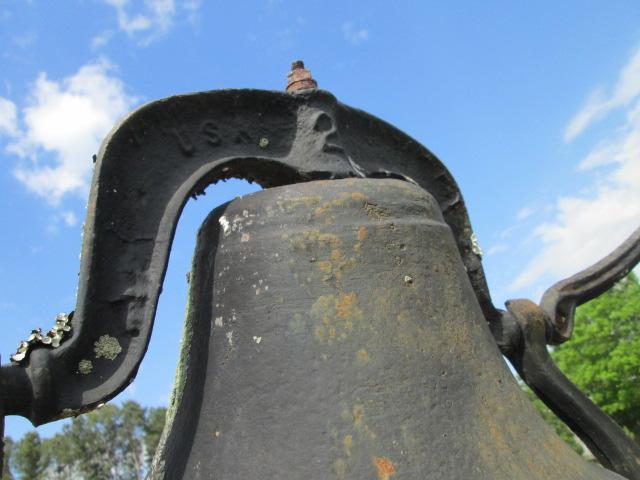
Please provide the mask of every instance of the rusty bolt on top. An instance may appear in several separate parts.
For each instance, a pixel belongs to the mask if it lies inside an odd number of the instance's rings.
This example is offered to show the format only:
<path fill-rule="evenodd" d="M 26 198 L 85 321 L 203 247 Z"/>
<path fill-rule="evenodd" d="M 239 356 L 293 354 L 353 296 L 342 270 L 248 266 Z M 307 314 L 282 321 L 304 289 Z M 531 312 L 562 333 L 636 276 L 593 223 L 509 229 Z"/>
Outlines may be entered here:
<path fill-rule="evenodd" d="M 317 88 L 317 82 L 313 79 L 309 70 L 305 69 L 303 61 L 299 60 L 292 62 L 291 72 L 287 75 L 288 83 L 285 90 L 287 92 L 293 92 L 301 90 Z"/>

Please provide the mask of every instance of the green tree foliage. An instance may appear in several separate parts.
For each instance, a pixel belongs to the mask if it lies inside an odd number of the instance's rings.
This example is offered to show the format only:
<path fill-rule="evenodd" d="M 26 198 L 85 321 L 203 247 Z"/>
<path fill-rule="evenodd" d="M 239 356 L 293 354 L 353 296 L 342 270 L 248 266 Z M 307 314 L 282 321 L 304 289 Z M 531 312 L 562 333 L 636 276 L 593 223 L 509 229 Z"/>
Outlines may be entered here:
<path fill-rule="evenodd" d="M 145 450 L 145 461 L 147 465 L 151 464 L 156 448 L 159 443 L 162 432 L 164 428 L 166 416 L 166 409 L 162 408 L 154 408 L 156 409 L 151 409 L 147 412 L 146 421 L 144 425 L 144 433 L 143 437 Z"/>
<path fill-rule="evenodd" d="M 11 460 L 14 444 L 14 443 L 10 436 L 3 439 L 4 443 L 4 448 L 3 446 L 4 453 L 2 469 L 2 473 L 1 476 L 2 480 L 15 480 L 10 469 L 10 458 Z"/>
<path fill-rule="evenodd" d="M 95 411 L 75 418 L 68 424 L 64 426 L 62 432 L 49 439 L 40 440 L 36 432 L 29 432 L 15 445 L 11 462 L 13 473 L 20 479 L 27 478 L 35 480 L 41 479 L 54 480 L 58 479 L 101 480 L 136 480 L 144 478 L 158 443 L 164 425 L 166 408 L 144 408 L 135 402 L 129 401 L 119 406 L 107 405 Z"/>
<path fill-rule="evenodd" d="M 15 446 L 11 460 L 14 467 L 18 474 L 18 478 L 22 480 L 38 480 L 44 478 L 43 474 L 46 468 L 46 463 L 43 454 L 41 440 L 37 432 L 27 432 L 24 436 Z"/>
<path fill-rule="evenodd" d="M 575 318 L 575 327 L 571 340 L 553 349 L 551 355 L 562 372 L 633 437 L 636 441 L 640 440 L 640 285 L 636 276 L 632 273 L 603 295 L 578 308 Z M 529 389 L 524 388 L 545 420 L 555 428 L 557 433 L 580 454 L 585 450 L 572 433 Z"/>

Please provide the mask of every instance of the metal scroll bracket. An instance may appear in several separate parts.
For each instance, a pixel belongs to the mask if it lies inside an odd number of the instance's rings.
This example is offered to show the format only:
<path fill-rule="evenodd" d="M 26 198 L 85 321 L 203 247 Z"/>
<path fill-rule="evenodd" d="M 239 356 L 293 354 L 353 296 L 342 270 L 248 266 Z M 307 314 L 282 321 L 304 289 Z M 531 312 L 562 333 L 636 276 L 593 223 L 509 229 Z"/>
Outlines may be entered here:
<path fill-rule="evenodd" d="M 495 323 L 500 317 L 492 305 L 464 201 L 457 184 L 442 162 L 422 145 L 394 127 L 366 113 L 340 103 L 331 93 L 311 88 L 288 93 L 256 90 L 223 90 L 176 96 L 150 103 L 134 111 L 109 133 L 96 158 L 84 229 L 77 301 L 73 316 L 61 316 L 51 333 L 36 331 L 22 345 L 12 364 L 1 365 L 0 386 L 5 415 L 22 415 L 36 425 L 85 412 L 114 397 L 133 381 L 148 345 L 177 222 L 186 201 L 217 181 L 236 178 L 254 181 L 265 188 L 315 180 L 357 177 L 402 179 L 417 184 L 434 196 L 455 238 L 463 264 L 487 320 Z"/>
<path fill-rule="evenodd" d="M 530 300 L 520 299 L 506 302 L 507 311 L 503 311 L 499 329 L 493 330 L 500 348 L 514 366 L 523 380 L 550 409 L 580 437 L 602 465 L 631 480 L 640 480 L 640 447 L 626 435 L 620 426 L 601 410 L 558 369 L 548 352 L 547 345 L 559 344 L 570 339 L 575 311 L 578 306 L 602 294 L 630 272 L 640 260 L 640 227 L 625 242 L 609 255 L 589 268 L 555 284 L 545 292 L 539 306 Z"/>

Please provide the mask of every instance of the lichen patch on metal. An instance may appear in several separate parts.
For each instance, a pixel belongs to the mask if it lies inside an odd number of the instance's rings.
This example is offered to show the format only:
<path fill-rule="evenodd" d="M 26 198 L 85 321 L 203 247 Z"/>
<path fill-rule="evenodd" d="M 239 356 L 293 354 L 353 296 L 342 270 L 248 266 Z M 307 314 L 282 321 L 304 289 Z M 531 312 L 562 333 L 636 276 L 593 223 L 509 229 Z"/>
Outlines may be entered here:
<path fill-rule="evenodd" d="M 80 361 L 78 365 L 78 372 L 84 375 L 87 375 L 91 373 L 93 369 L 93 365 L 91 361 L 91 360 L 84 359 Z"/>
<path fill-rule="evenodd" d="M 479 243 L 478 239 L 475 233 L 472 233 L 470 237 L 471 247 L 472 252 L 479 257 L 483 257 L 483 252 L 479 244 Z"/>
<path fill-rule="evenodd" d="M 94 352 L 96 358 L 104 358 L 109 360 L 113 360 L 121 353 L 122 349 L 117 339 L 109 335 L 102 335 L 94 344 Z"/>
<path fill-rule="evenodd" d="M 58 348 L 71 330 L 71 324 L 72 314 L 68 315 L 60 312 L 56 317 L 54 326 L 47 332 L 43 334 L 41 328 L 33 329 L 28 339 L 20 342 L 16 352 L 10 359 L 14 362 L 21 362 L 27 357 L 31 348 L 37 345 L 44 345 L 53 348 Z"/>
<path fill-rule="evenodd" d="M 221 216 L 219 220 L 219 222 L 223 230 L 223 232 L 226 236 L 229 232 L 230 228 L 230 224 L 228 220 L 225 216 Z"/>

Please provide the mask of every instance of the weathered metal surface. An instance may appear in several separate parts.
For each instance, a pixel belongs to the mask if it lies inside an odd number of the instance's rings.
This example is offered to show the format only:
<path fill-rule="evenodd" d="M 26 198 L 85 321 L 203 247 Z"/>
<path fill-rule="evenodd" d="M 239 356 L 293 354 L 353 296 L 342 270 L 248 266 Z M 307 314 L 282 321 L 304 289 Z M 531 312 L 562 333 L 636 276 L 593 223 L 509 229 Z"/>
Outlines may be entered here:
<path fill-rule="evenodd" d="M 302 479 L 546 479 L 613 479 L 621 477 L 581 459 L 543 422 L 509 372 L 492 337 L 468 279 L 453 235 L 433 197 L 415 185 L 395 180 L 354 179 L 315 182 L 265 190 L 221 206 L 207 219 L 199 234 L 191 278 L 187 333 L 170 418 L 151 479 Z"/>
<path fill-rule="evenodd" d="M 119 393 L 132 381 L 148 344 L 176 223 L 186 200 L 221 179 L 236 177 L 258 182 L 263 188 L 297 184 L 286 190 L 272 190 L 247 200 L 266 223 L 253 225 L 250 211 L 218 218 L 222 232 L 210 221 L 203 229 L 197 254 L 189 315 L 171 417 L 181 426 L 169 429 L 154 471 L 165 478 L 197 478 L 205 468 L 230 472 L 234 451 L 254 456 L 242 471 L 267 478 L 277 471 L 282 478 L 426 478 L 619 478 L 580 461 L 540 421 L 503 366 L 496 346 L 514 362 L 536 393 L 592 446 L 603 463 L 635 480 L 639 480 L 636 447 L 552 365 L 544 346 L 570 337 L 574 307 L 604 291 L 640 259 L 640 230 L 614 254 L 591 268 L 551 288 L 543 298 L 541 313 L 548 327 L 543 336 L 533 334 L 531 317 L 511 305 L 506 313 L 493 307 L 480 261 L 481 250 L 472 231 L 460 191 L 444 165 L 423 146 L 385 122 L 340 103 L 328 92 L 321 92 L 301 62 L 296 62 L 289 77 L 288 93 L 242 90 L 217 91 L 169 98 L 143 106 L 118 125 L 106 139 L 97 158 L 85 226 L 76 314 L 62 318 L 48 335 L 36 331 L 0 373 L 0 406 L 5 413 L 27 416 L 35 425 L 88 411 Z M 232 311 L 210 301 L 219 296 L 239 299 L 251 272 L 242 255 L 255 257 L 254 268 L 269 273 L 271 294 L 257 279 L 254 294 Z M 327 182 L 320 190 L 343 189 L 338 197 L 306 196 L 302 183 L 349 178 L 378 179 Z M 224 241 L 246 227 L 261 228 L 271 243 L 268 249 L 247 229 L 232 246 Z M 273 240 L 280 224 L 303 236 Z M 222 418 L 218 412 L 244 403 L 248 408 Z M 236 323 L 239 311 L 245 319 L 241 329 L 215 333 Z M 284 201 L 267 211 L 268 200 L 280 193 Z M 212 445 L 217 454 L 207 461 L 204 451 Z M 267 262 L 275 252 L 288 260 Z M 264 206 L 250 203 L 256 198 L 265 200 Z M 226 208 L 233 213 L 240 203 L 235 202 Z M 278 291 L 280 302 L 267 302 Z M 278 438 L 279 451 L 268 444 Z M 384 196 L 395 189 L 397 199 Z M 211 317 L 214 308 L 224 313 Z"/>
<path fill-rule="evenodd" d="M 252 180 L 266 187 L 316 180 L 352 177 L 397 178 L 416 183 L 434 195 L 445 220 L 453 232 L 459 252 L 486 318 L 496 322 L 500 316 L 491 304 L 479 257 L 474 251 L 472 231 L 459 189 L 444 165 L 424 147 L 390 125 L 363 112 L 341 104 L 329 93 L 316 90 L 295 94 L 246 90 L 228 90 L 173 97 L 143 106 L 120 123 L 105 140 L 97 157 L 84 231 L 78 294 L 71 334 L 56 350 L 36 345 L 20 364 L 3 366 L 2 381 L 11 383 L 11 393 L 3 393 L 21 402 L 5 399 L 5 413 L 26 416 L 36 425 L 89 409 L 115 396 L 133 380 L 148 343 L 177 220 L 187 199 L 220 179 L 236 177 Z M 98 355 L 94 346 L 106 335 L 118 342 L 111 355 Z"/>

